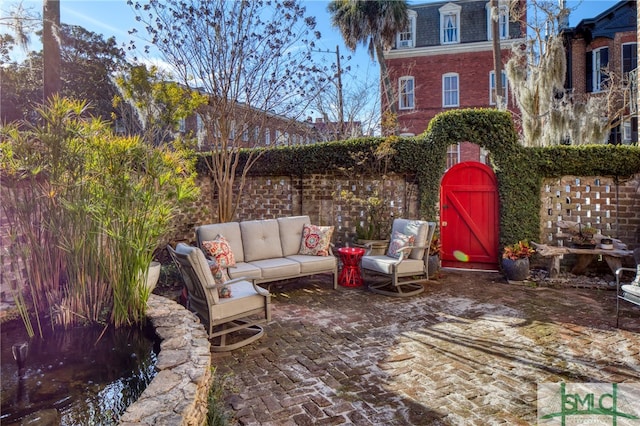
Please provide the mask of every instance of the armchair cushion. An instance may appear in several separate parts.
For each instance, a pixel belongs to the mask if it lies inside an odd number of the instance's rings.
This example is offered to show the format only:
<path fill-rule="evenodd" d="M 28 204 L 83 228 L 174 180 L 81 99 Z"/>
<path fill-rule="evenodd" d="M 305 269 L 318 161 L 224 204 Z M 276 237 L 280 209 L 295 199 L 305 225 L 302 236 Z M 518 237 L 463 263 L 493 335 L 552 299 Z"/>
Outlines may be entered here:
<path fill-rule="evenodd" d="M 622 285 L 621 287 L 624 297 L 636 303 L 640 304 L 640 286 L 631 284 L 627 285 Z"/>
<path fill-rule="evenodd" d="M 392 275 L 394 272 L 400 275 L 407 275 L 414 274 L 419 275 L 424 273 L 424 263 L 422 260 L 408 259 L 406 258 L 401 262 L 397 259 L 384 255 L 377 255 L 373 256 L 364 256 L 362 259 L 362 268 L 371 271 L 387 275 Z"/>
<path fill-rule="evenodd" d="M 303 228 L 302 237 L 299 253 L 301 255 L 329 256 L 329 248 L 334 227 L 332 226 L 320 226 L 308 224 L 305 224 Z"/>
<path fill-rule="evenodd" d="M 396 230 L 393 232 L 392 236 L 387 253 L 387 256 L 395 258 L 400 258 L 401 254 L 400 250 L 405 247 L 413 246 L 415 239 L 415 235 L 406 235 Z"/>

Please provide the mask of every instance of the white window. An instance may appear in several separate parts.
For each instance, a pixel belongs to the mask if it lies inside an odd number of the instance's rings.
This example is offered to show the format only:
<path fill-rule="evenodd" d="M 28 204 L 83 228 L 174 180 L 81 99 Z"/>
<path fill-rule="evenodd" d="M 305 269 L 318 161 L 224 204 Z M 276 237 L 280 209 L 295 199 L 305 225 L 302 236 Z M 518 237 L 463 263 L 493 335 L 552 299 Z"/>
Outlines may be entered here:
<path fill-rule="evenodd" d="M 264 132 L 265 138 L 265 145 L 270 145 L 271 143 L 271 135 L 270 130 L 269 128 L 265 128 Z"/>
<path fill-rule="evenodd" d="M 622 140 L 623 144 L 630 144 L 632 139 L 631 134 L 631 121 L 626 119 L 623 123 L 623 136 Z"/>
<path fill-rule="evenodd" d="M 451 168 L 459 162 L 460 154 L 460 145 L 458 144 L 453 144 L 448 146 L 447 151 L 447 169 Z"/>
<path fill-rule="evenodd" d="M 202 146 L 203 145 L 206 138 L 206 134 L 205 123 L 203 118 L 201 114 L 196 114 L 196 137 L 198 142 L 198 146 Z"/>
<path fill-rule="evenodd" d="M 204 121 L 202 115 L 198 114 L 196 114 L 196 128 L 197 132 L 201 132 L 204 131 L 205 126 L 204 125 Z"/>
<path fill-rule="evenodd" d="M 491 70 L 490 75 L 490 86 L 489 97 L 490 105 L 496 105 L 496 100 L 494 95 L 496 87 L 495 72 Z M 508 89 L 508 81 L 505 70 L 501 70 L 502 80 L 502 101 L 505 105 L 507 101 Z"/>
<path fill-rule="evenodd" d="M 180 120 L 179 118 L 179 132 L 184 133 L 185 133 L 186 129 L 186 120 L 185 118 L 181 118 Z"/>
<path fill-rule="evenodd" d="M 244 142 L 248 142 L 249 138 L 249 130 L 247 126 L 245 125 L 243 129 L 242 135 L 242 139 Z"/>
<path fill-rule="evenodd" d="M 235 120 L 232 120 L 231 123 L 229 131 L 229 139 L 234 140 L 235 140 L 236 134 L 236 124 Z"/>
<path fill-rule="evenodd" d="M 499 0 L 499 7 L 498 5 L 499 13 L 498 23 L 499 33 L 500 39 L 509 39 L 509 8 L 504 0 Z M 487 39 L 492 41 L 493 37 L 492 19 L 490 3 L 487 3 L 486 7 L 487 13 Z"/>
<path fill-rule="evenodd" d="M 278 145 L 282 145 L 284 142 L 284 138 L 283 134 L 280 130 L 276 130 L 275 133 L 275 144 Z"/>
<path fill-rule="evenodd" d="M 480 151 L 480 162 L 484 164 L 490 165 L 489 160 L 489 151 L 485 148 L 481 148 Z"/>
<path fill-rule="evenodd" d="M 461 6 L 449 3 L 440 8 L 439 7 L 440 17 L 440 26 L 441 44 L 445 44 L 460 43 L 460 16 Z"/>
<path fill-rule="evenodd" d="M 459 107 L 459 81 L 457 73 L 448 73 L 443 75 L 442 79 L 443 101 L 443 107 Z"/>
<path fill-rule="evenodd" d="M 415 95 L 414 77 L 408 76 L 404 76 L 399 79 L 399 110 L 414 109 L 415 105 L 414 93 Z"/>
<path fill-rule="evenodd" d="M 405 31 L 398 32 L 396 43 L 397 48 L 411 48 L 415 47 L 416 21 L 417 16 L 417 12 L 412 10 L 407 10 L 408 20 L 408 26 Z"/>
<path fill-rule="evenodd" d="M 600 92 L 603 88 L 603 84 L 606 78 L 603 68 L 608 67 L 608 47 L 596 49 L 592 52 L 593 58 L 592 65 L 593 69 L 592 76 L 593 92 Z"/>

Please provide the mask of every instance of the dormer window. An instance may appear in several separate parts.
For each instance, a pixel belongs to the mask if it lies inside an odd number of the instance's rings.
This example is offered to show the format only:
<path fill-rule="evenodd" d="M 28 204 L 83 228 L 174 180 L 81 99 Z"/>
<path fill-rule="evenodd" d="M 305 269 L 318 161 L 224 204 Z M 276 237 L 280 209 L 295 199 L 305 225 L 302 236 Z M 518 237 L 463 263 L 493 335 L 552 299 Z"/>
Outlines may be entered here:
<path fill-rule="evenodd" d="M 407 10 L 408 18 L 408 25 L 405 31 L 399 32 L 397 36 L 396 45 L 398 49 L 407 48 L 411 48 L 415 47 L 416 21 L 417 16 L 417 12 L 412 10 Z"/>
<path fill-rule="evenodd" d="M 452 3 L 448 3 L 439 9 L 440 15 L 440 24 L 441 44 L 447 44 L 460 43 L 460 17 L 461 7 Z"/>
<path fill-rule="evenodd" d="M 509 39 L 509 8 L 505 1 L 506 0 L 498 0 L 498 7 L 499 11 L 498 26 L 500 39 Z M 492 41 L 493 35 L 491 9 L 490 3 L 487 3 L 486 7 L 487 13 L 487 39 Z"/>

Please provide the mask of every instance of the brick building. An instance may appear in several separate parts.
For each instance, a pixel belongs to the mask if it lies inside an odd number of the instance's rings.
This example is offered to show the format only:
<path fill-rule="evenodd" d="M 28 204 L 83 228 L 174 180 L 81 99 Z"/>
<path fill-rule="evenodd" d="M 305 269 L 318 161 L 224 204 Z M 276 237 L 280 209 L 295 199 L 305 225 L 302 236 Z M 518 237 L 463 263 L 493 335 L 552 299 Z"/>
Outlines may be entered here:
<path fill-rule="evenodd" d="M 397 105 L 400 133 L 406 135 L 416 135 L 425 131 L 429 122 L 436 114 L 450 109 L 488 107 L 494 106 L 495 76 L 493 62 L 493 46 L 490 16 L 490 2 L 486 0 L 456 0 L 413 5 L 409 9 L 409 28 L 404 32 L 398 34 L 395 46 L 385 54 L 391 82 L 396 84 L 398 96 Z M 499 0 L 500 19 L 499 28 L 502 63 L 506 62 L 513 44 L 524 42 L 526 27 L 510 15 L 509 2 Z M 462 143 L 449 147 L 448 166 L 463 161 L 472 160 L 484 162 L 486 154 L 475 144 Z M 514 101 L 509 101 L 507 78 L 503 71 L 502 80 L 508 109 L 515 109 Z M 525 1 L 520 1 L 520 9 L 524 11 Z"/>
<path fill-rule="evenodd" d="M 567 28 L 564 32 L 567 55 L 567 88 L 573 92 L 574 98 L 597 95 L 604 92 L 609 74 L 615 73 L 614 81 L 624 81 L 629 90 L 631 83 L 635 88 L 637 80 L 636 72 L 637 64 L 636 1 L 623 0 L 593 18 L 583 19 L 575 28 Z M 617 124 L 611 132 L 609 139 L 609 143 L 630 143 L 638 141 L 637 129 L 638 125 L 636 101 L 633 91 L 627 90 L 623 100 L 625 107 L 624 116 L 614 124 Z"/>
<path fill-rule="evenodd" d="M 360 121 L 344 121 L 341 127 L 339 122 L 328 121 L 319 117 L 312 121 L 312 118 L 308 118 L 307 122 L 311 124 L 318 142 L 325 142 L 352 138 L 363 137 L 362 124 Z"/>
<path fill-rule="evenodd" d="M 229 134 L 229 140 L 236 140 L 239 146 L 250 148 L 257 147 L 300 145 L 315 143 L 322 140 L 315 126 L 311 122 L 294 120 L 274 113 L 239 106 L 233 109 L 236 118 L 225 124 L 231 127 Z M 220 132 L 216 130 L 219 123 L 210 123 L 208 127 L 202 114 L 195 114 L 181 120 L 179 131 L 183 134 L 191 133 L 197 137 L 199 149 L 204 150 L 210 149 L 214 144 L 219 143 Z M 211 135 L 207 134 L 207 128 L 213 129 Z"/>

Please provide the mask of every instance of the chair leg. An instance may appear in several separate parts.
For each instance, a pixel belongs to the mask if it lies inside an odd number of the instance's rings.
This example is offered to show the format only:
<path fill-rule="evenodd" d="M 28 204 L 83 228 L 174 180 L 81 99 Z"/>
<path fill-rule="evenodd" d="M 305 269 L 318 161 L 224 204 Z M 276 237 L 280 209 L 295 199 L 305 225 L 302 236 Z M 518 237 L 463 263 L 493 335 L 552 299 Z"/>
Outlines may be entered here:
<path fill-rule="evenodd" d="M 211 342 L 211 351 L 216 352 L 222 352 L 234 350 L 249 344 L 263 336 L 264 332 L 263 327 L 259 324 L 264 323 L 264 320 L 256 320 L 252 321 L 242 320 L 237 320 L 220 325 L 220 330 L 210 334 L 209 338 Z M 234 343 L 228 344 L 226 339 L 228 334 L 229 335 L 236 332 L 249 332 L 250 335 Z M 216 339 L 219 339 L 219 343 L 215 343 Z"/>
<path fill-rule="evenodd" d="M 405 281 L 400 281 L 394 273 L 390 280 L 386 280 L 380 283 L 369 284 L 368 289 L 373 292 L 376 293 L 394 297 L 410 297 L 422 293 L 425 289 L 423 285 L 415 280 Z M 426 280 L 418 280 L 420 281 L 427 281 Z"/>

